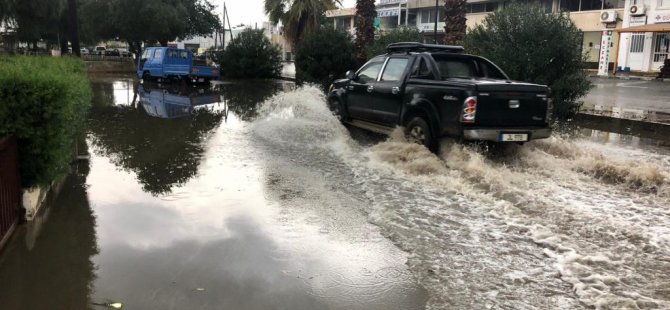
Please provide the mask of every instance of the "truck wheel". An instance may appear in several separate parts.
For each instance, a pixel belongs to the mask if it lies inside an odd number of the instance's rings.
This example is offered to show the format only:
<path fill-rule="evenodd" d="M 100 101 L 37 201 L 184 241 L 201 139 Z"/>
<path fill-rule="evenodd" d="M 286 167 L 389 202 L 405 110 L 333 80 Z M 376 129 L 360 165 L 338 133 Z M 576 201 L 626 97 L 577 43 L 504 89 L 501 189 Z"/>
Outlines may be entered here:
<path fill-rule="evenodd" d="M 430 127 L 424 119 L 420 117 L 414 117 L 405 125 L 405 136 L 409 142 L 423 145 L 430 150 L 434 152 L 437 150 L 437 144 L 433 137 Z"/>
<path fill-rule="evenodd" d="M 336 99 L 333 99 L 329 100 L 329 108 L 340 122 L 344 122 L 347 119 L 346 114 L 342 105 L 340 101 Z"/>
<path fill-rule="evenodd" d="M 150 79 L 150 75 L 148 71 L 144 71 L 142 77 L 143 80 L 145 81 L 149 81 Z"/>

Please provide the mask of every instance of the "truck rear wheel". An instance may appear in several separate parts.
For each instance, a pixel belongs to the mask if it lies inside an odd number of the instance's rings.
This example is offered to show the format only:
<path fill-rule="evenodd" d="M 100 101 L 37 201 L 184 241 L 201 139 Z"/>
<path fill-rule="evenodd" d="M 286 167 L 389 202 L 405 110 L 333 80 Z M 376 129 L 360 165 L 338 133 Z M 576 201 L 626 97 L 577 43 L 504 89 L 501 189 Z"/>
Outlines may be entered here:
<path fill-rule="evenodd" d="M 431 129 L 427 122 L 421 117 L 414 117 L 405 125 L 405 136 L 409 142 L 423 145 L 434 153 L 437 149 L 437 145 L 436 140 L 433 136 Z"/>

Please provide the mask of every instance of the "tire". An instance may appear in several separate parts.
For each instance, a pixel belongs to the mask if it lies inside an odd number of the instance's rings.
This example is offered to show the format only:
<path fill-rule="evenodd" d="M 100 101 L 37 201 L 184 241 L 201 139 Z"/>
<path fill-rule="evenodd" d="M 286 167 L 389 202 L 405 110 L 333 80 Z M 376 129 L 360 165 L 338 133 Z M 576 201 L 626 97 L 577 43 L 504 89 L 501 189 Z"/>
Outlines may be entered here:
<path fill-rule="evenodd" d="M 434 152 L 437 150 L 437 142 L 433 135 L 430 127 L 428 122 L 421 117 L 413 117 L 405 126 L 405 136 L 409 142 L 423 145 L 431 151 Z"/>
<path fill-rule="evenodd" d="M 144 71 L 142 77 L 143 80 L 145 81 L 149 81 L 151 79 L 150 75 L 148 71 Z"/>
<path fill-rule="evenodd" d="M 338 120 L 343 123 L 347 120 L 347 116 L 343 106 L 342 106 L 341 102 L 337 99 L 330 99 L 329 102 L 329 108 Z"/>

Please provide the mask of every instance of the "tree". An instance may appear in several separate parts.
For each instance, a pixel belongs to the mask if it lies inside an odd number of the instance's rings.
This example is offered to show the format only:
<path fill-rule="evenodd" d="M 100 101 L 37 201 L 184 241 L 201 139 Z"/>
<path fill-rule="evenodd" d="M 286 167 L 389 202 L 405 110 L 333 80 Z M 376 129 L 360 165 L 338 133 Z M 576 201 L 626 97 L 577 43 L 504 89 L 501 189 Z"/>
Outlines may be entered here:
<path fill-rule="evenodd" d="M 466 21 L 467 21 L 465 8 L 466 4 L 466 0 L 445 0 L 445 43 L 455 45 L 461 43 L 466 34 Z"/>
<path fill-rule="evenodd" d="M 212 11 L 215 7 L 207 0 L 87 0 L 81 7 L 82 31 L 101 39 L 115 39 L 127 41 L 135 53 L 139 53 L 139 48 L 142 42 L 154 43 L 159 42 L 164 46 L 170 41 L 177 39 L 186 39 L 199 35 L 207 36 L 212 34 L 215 30 L 221 27 L 217 16 Z"/>
<path fill-rule="evenodd" d="M 543 8 L 537 5 L 513 3 L 504 8 L 490 14 L 467 34 L 464 41 L 465 48 L 471 53 L 483 56 L 497 64 L 514 80 L 545 84 L 551 87 L 554 101 L 554 112 L 558 117 L 565 118 L 575 115 L 581 103 L 577 100 L 587 94 L 591 86 L 583 70 L 585 58 L 581 51 L 582 33 L 575 25 L 567 14 L 546 14 Z"/>
<path fill-rule="evenodd" d="M 374 21 L 377 16 L 374 0 L 357 0 L 355 20 L 356 24 L 356 39 L 355 43 L 356 49 L 356 56 L 361 63 L 367 59 L 366 49 L 374 42 Z"/>
<path fill-rule="evenodd" d="M 258 78 L 270 78 L 278 76 L 281 71 L 282 66 L 281 57 L 281 51 L 279 47 L 272 44 L 264 34 L 263 30 L 256 30 L 248 28 L 239 34 L 228 44 L 223 52 L 223 55 L 219 57 L 222 64 L 222 73 L 229 77 Z"/>
<path fill-rule="evenodd" d="M 388 33 L 382 35 L 369 47 L 366 54 L 372 56 L 381 54 L 386 53 L 386 49 L 388 45 L 392 43 L 403 42 L 423 42 L 424 37 L 418 29 L 414 27 L 401 27 L 392 30 Z"/>
<path fill-rule="evenodd" d="M 356 61 L 354 57 L 354 47 L 351 36 L 346 32 L 334 29 L 330 27 L 322 27 L 316 31 L 306 35 L 297 47 L 295 63 L 296 69 L 296 76 L 299 80 L 318 83 L 326 88 L 335 78 L 344 77 L 346 70 L 354 69 L 356 65 Z"/>
<path fill-rule="evenodd" d="M 341 0 L 265 0 L 265 12 L 268 14 L 270 22 L 276 24 L 282 22 L 284 29 L 284 35 L 293 47 L 296 47 L 301 38 L 306 34 L 317 29 L 324 19 L 325 11 L 336 8 L 336 4 L 341 4 Z"/>

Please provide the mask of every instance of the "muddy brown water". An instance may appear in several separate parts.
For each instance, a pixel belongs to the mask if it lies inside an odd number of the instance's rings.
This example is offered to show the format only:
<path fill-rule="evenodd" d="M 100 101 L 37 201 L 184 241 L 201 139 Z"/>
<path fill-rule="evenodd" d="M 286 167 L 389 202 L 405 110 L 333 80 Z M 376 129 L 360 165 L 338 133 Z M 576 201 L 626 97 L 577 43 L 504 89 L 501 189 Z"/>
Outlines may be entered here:
<path fill-rule="evenodd" d="M 607 131 L 607 123 L 582 123 L 568 128 L 552 139 L 499 149 L 444 140 L 438 157 L 396 135 L 390 139 L 344 127 L 327 111 L 320 90 L 277 81 L 222 82 L 208 87 L 140 85 L 129 76 L 94 77 L 94 102 L 81 152 L 90 154 L 90 160 L 77 162 L 36 222 L 22 226 L 0 256 L 0 309 L 98 309 L 120 302 L 124 309 L 624 309 L 661 309 L 670 307 L 670 154 L 668 141 L 626 128 Z"/>

